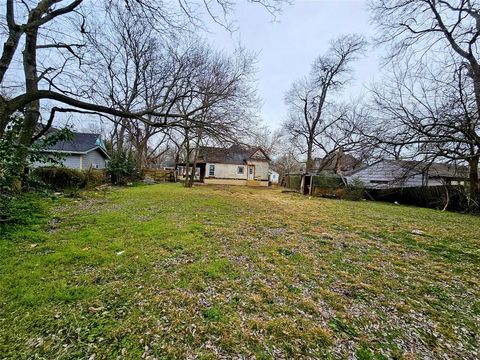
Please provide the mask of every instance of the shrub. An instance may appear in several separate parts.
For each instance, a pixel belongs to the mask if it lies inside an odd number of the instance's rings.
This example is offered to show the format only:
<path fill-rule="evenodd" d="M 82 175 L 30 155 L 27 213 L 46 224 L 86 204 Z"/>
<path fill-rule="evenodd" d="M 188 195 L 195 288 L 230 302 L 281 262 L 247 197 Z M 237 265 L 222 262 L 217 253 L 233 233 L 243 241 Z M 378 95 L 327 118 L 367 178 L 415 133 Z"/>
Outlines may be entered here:
<path fill-rule="evenodd" d="M 33 170 L 32 175 L 46 185 L 46 186 L 56 190 L 60 190 L 76 188 L 80 188 L 84 186 L 86 177 L 84 173 L 78 170 L 61 167 L 44 167 Z"/>
<path fill-rule="evenodd" d="M 131 152 L 121 151 L 116 151 L 108 163 L 107 168 L 107 173 L 109 174 L 111 182 L 116 185 L 124 185 L 129 182 L 136 181 L 141 179 L 141 171 L 137 168 L 136 163 Z"/>
<path fill-rule="evenodd" d="M 344 185 L 341 177 L 335 174 L 323 173 L 313 176 L 312 183 L 314 187 L 317 187 L 327 189 L 337 189 L 343 187 Z"/>
<path fill-rule="evenodd" d="M 46 186 L 47 188 L 55 190 L 76 190 L 85 188 L 90 189 L 102 184 L 106 183 L 106 175 L 103 170 L 91 169 L 83 171 L 62 167 L 41 167 L 33 170 L 30 175 L 29 183 L 33 189 L 38 189 Z"/>
<path fill-rule="evenodd" d="M 90 189 L 103 184 L 106 183 L 107 179 L 105 171 L 101 170 L 94 169 L 90 169 L 83 172 L 84 174 L 84 183 L 82 187 L 87 188 L 85 189 Z"/>
<path fill-rule="evenodd" d="M 51 153 L 44 151 L 50 146 L 60 141 L 68 140 L 72 138 L 72 132 L 68 129 L 57 130 L 46 134 L 40 139 L 29 145 L 23 145 L 19 143 L 19 139 L 22 127 L 23 119 L 20 114 L 15 114 L 10 117 L 3 136 L 0 140 L 0 192 L 4 194 L 13 193 L 21 190 L 20 186 L 29 187 L 29 180 L 24 169 L 30 163 L 38 162 L 58 164 L 61 156 L 60 154 Z"/>
<path fill-rule="evenodd" d="M 345 199 L 350 200 L 358 201 L 363 199 L 365 194 L 365 187 L 362 182 L 358 179 L 355 178 L 348 186 L 345 192 Z"/>
<path fill-rule="evenodd" d="M 346 190 L 345 197 L 345 199 L 357 201 L 362 199 L 364 198 L 365 190 L 364 183 L 357 178 L 354 178 L 352 182 L 348 186 Z"/>

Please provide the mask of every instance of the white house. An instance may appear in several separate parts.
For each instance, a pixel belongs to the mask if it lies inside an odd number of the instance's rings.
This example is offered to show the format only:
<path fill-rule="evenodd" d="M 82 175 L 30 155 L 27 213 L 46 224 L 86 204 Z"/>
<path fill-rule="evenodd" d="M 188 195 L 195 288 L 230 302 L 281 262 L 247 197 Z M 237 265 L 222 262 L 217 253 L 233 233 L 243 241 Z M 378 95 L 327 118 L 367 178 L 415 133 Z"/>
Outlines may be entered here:
<path fill-rule="evenodd" d="M 261 148 L 238 145 L 233 145 L 229 148 L 207 147 L 201 147 L 196 165 L 195 179 L 204 183 L 209 184 L 242 185 L 255 186 L 269 186 L 269 165 L 270 159 Z M 185 164 L 180 164 L 177 170 L 179 179 L 184 179 L 185 173 Z"/>
<path fill-rule="evenodd" d="M 60 141 L 50 147 L 44 151 L 51 153 L 58 153 L 61 157 L 60 162 L 64 167 L 80 170 L 86 170 L 91 168 L 98 169 L 104 169 L 109 156 L 103 142 L 98 134 L 74 132 L 72 140 Z M 32 167 L 50 166 L 53 164 L 50 164 L 35 162 Z"/>
<path fill-rule="evenodd" d="M 368 166 L 365 166 L 345 174 L 348 183 L 351 184 L 356 179 L 360 180 L 366 188 L 375 189 L 398 188 L 430 186 L 455 185 L 463 185 L 468 178 L 468 169 L 464 167 L 440 163 L 429 163 L 417 161 L 395 160 L 382 159 Z"/>
<path fill-rule="evenodd" d="M 279 182 L 279 173 L 275 171 L 270 169 L 269 172 L 269 180 L 271 184 L 278 184 Z"/>

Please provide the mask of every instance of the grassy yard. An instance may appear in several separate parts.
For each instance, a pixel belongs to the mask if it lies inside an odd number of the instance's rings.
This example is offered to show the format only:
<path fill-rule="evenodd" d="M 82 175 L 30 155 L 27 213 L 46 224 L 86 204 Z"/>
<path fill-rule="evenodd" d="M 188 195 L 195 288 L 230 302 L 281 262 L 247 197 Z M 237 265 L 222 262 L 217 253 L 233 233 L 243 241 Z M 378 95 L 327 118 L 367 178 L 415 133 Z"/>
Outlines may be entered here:
<path fill-rule="evenodd" d="M 31 208 L 32 223 L 0 235 L 0 358 L 89 359 L 118 358 L 285 358 L 296 357 L 378 359 L 454 358 L 477 359 L 480 354 L 480 217 L 389 204 L 312 199 L 278 191 L 242 188 L 198 187 L 186 190 L 176 183 L 112 190 L 104 194 L 87 193 L 80 199 L 42 200 L 41 209 Z M 422 230 L 417 236 L 411 230 Z"/>

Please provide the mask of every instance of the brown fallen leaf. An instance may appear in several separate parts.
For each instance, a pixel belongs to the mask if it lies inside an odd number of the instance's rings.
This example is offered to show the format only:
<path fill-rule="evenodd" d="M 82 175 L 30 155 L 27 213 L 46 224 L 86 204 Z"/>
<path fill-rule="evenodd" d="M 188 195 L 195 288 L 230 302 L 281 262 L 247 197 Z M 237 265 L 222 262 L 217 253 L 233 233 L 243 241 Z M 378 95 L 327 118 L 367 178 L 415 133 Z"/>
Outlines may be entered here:
<path fill-rule="evenodd" d="M 91 314 L 92 314 L 96 313 L 104 309 L 104 307 L 96 307 L 98 308 L 91 306 L 88 308 L 88 312 Z"/>

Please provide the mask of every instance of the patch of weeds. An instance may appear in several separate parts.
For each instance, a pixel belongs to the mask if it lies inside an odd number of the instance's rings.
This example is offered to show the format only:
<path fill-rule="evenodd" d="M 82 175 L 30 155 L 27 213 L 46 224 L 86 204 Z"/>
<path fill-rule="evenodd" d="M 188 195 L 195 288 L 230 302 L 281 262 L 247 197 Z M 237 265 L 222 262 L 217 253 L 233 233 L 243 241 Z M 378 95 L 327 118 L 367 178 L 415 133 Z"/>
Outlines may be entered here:
<path fill-rule="evenodd" d="M 279 317 L 274 319 L 257 323 L 257 326 L 263 329 L 274 338 L 284 340 L 284 344 L 290 344 L 295 342 L 295 339 L 303 341 L 308 344 L 315 344 L 322 347 L 329 346 L 332 341 L 330 334 L 324 329 L 308 322 L 307 321 L 298 319 L 296 320 L 289 317 Z"/>
<path fill-rule="evenodd" d="M 358 360 L 373 360 L 374 358 L 374 357 L 372 353 L 368 348 L 363 347 L 358 349 L 355 352 L 355 354 Z"/>
<path fill-rule="evenodd" d="M 204 310 L 203 311 L 203 316 L 205 320 L 210 321 L 220 321 L 222 318 L 222 314 L 219 308 L 215 307 L 211 307 Z"/>
<path fill-rule="evenodd" d="M 230 298 L 229 303 L 231 305 L 235 306 L 239 305 L 241 300 L 240 296 L 234 296 Z"/>
<path fill-rule="evenodd" d="M 255 359 L 260 360 L 271 360 L 274 358 L 271 355 L 264 351 L 260 351 L 255 353 Z"/>
<path fill-rule="evenodd" d="M 473 314 L 478 315 L 480 315 L 480 301 L 476 301 L 478 302 L 474 302 L 472 306 L 472 310 Z"/>
<path fill-rule="evenodd" d="M 301 262 L 306 259 L 305 258 L 302 254 L 297 251 L 295 251 L 285 248 L 281 248 L 277 250 L 280 254 L 289 259 L 296 262 Z"/>
<path fill-rule="evenodd" d="M 361 347 L 355 351 L 355 355 L 358 360 L 387 360 L 388 358 L 383 355 L 379 353 L 374 353 L 369 349 L 365 347 Z"/>
<path fill-rule="evenodd" d="M 331 319 L 329 324 L 332 329 L 336 331 L 345 333 L 351 337 L 357 337 L 358 333 L 356 329 L 351 325 L 350 325 L 345 321 L 341 319 L 335 317 Z"/>
<path fill-rule="evenodd" d="M 297 287 L 291 284 L 287 284 L 286 286 L 288 291 L 291 293 L 297 294 L 301 293 L 301 289 L 300 289 Z"/>
<path fill-rule="evenodd" d="M 348 228 L 337 224 L 334 224 L 330 227 L 333 229 L 340 232 L 347 232 L 348 230 Z"/>
<path fill-rule="evenodd" d="M 210 278 L 213 279 L 218 279 L 223 277 L 232 273 L 232 265 L 228 259 L 218 259 L 220 260 L 215 260 L 210 262 L 206 264 L 202 270 L 202 272 Z"/>
<path fill-rule="evenodd" d="M 292 256 L 294 253 L 295 252 L 289 249 L 284 248 L 280 248 L 279 250 L 278 248 L 278 252 L 282 255 L 286 257 Z"/>

